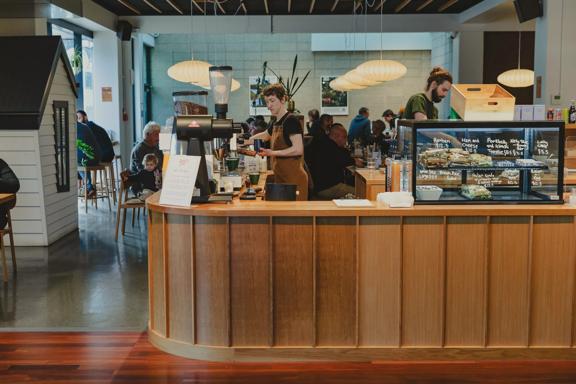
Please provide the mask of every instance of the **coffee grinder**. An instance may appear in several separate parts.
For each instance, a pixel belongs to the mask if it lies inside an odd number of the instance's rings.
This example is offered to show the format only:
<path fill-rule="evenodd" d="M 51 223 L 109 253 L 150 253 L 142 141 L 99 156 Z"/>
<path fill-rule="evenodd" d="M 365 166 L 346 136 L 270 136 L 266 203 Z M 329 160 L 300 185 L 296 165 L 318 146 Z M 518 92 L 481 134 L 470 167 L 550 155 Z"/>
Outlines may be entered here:
<path fill-rule="evenodd" d="M 210 84 L 215 104 L 216 119 L 211 115 L 178 115 L 174 117 L 173 132 L 178 142 L 176 154 L 184 154 L 192 156 L 200 156 L 201 160 L 196 182 L 200 195 L 193 197 L 192 202 L 214 202 L 231 201 L 232 195 L 214 195 L 215 189 L 211 184 L 208 177 L 205 145 L 216 138 L 229 139 L 233 137 L 235 133 L 242 133 L 239 123 L 236 127 L 232 120 L 226 117 L 232 80 L 232 66 L 211 66 L 209 70 Z"/>

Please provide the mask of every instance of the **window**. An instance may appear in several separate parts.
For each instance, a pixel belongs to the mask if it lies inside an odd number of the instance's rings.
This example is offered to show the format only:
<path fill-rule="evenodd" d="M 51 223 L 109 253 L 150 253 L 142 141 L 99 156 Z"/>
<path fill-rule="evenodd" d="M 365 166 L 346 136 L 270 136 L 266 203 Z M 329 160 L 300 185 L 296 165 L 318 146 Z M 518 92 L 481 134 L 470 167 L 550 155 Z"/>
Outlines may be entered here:
<path fill-rule="evenodd" d="M 79 86 L 78 90 L 77 109 L 82 109 L 86 111 L 89 116 L 93 116 L 94 108 L 93 58 L 93 36 L 92 32 L 75 25 L 62 20 L 51 20 L 48 24 L 49 35 L 58 36 L 62 38 L 70 63 L 74 72 L 75 80 Z"/>
<path fill-rule="evenodd" d="M 54 101 L 53 104 L 54 120 L 54 124 L 56 168 L 57 192 L 66 192 L 70 191 L 70 166 L 69 143 L 69 106 L 67 101 Z"/>

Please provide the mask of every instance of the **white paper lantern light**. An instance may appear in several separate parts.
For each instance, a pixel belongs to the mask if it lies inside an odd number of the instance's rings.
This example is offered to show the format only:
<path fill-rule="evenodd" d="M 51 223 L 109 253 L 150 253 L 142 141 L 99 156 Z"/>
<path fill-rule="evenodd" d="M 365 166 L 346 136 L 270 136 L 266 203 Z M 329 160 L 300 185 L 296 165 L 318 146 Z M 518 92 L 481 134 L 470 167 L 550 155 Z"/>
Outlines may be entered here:
<path fill-rule="evenodd" d="M 407 67 L 397 61 L 389 60 L 371 60 L 361 64 L 357 67 L 357 71 L 363 78 L 378 82 L 391 81 L 399 78 L 405 75 L 407 71 Z"/>
<path fill-rule="evenodd" d="M 377 81 L 366 78 L 359 73 L 358 73 L 357 69 L 353 69 L 341 77 L 348 81 L 355 84 L 365 86 L 370 86 L 374 85 L 379 84 L 379 81 Z"/>
<path fill-rule="evenodd" d="M 517 88 L 533 86 L 534 82 L 534 73 L 532 70 L 524 69 L 513 69 L 504 72 L 500 74 L 497 78 L 498 82 L 509 87 Z"/>
<path fill-rule="evenodd" d="M 341 76 L 332 81 L 330 84 L 331 87 L 336 90 L 343 91 L 357 90 L 366 88 L 368 86 L 366 86 L 355 84 L 345 79 Z"/>
<path fill-rule="evenodd" d="M 209 84 L 209 73 L 208 69 L 212 66 L 211 64 L 203 61 L 193 60 L 188 60 L 177 63 L 173 65 L 168 69 L 167 74 L 173 79 L 181 82 L 190 83 L 202 83 Z"/>

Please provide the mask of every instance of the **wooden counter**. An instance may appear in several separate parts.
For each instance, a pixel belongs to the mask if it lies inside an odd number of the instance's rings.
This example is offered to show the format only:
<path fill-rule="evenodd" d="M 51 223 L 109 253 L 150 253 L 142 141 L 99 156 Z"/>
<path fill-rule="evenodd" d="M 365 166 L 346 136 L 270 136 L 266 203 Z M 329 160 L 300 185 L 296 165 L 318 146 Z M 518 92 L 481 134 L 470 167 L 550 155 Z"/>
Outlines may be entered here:
<path fill-rule="evenodd" d="M 466 206 L 419 206 L 408 209 L 390 209 L 383 206 L 359 209 L 338 209 L 330 202 L 235 202 L 229 205 L 200 205 L 187 208 L 159 206 L 157 194 L 148 200 L 149 235 L 150 341 L 169 353 L 205 360 L 351 360 L 372 361 L 382 359 L 571 359 L 575 357 L 576 208 L 556 205 Z"/>
<path fill-rule="evenodd" d="M 382 168 L 382 173 L 379 169 L 371 170 L 359 168 L 355 169 L 355 195 L 359 198 L 364 198 L 375 201 L 378 193 L 386 192 L 386 176 L 384 172 L 384 168 Z"/>

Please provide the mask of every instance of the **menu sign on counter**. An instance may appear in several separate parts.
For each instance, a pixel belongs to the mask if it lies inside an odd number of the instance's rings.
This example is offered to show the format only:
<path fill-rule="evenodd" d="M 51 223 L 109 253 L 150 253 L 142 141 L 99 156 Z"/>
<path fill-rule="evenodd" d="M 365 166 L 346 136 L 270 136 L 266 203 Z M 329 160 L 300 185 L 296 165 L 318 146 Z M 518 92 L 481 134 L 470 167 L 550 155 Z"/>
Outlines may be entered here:
<path fill-rule="evenodd" d="M 200 164 L 201 156 L 172 155 L 169 159 L 168 168 L 164 179 L 159 202 L 160 204 L 182 206 L 190 206 L 194 190 L 196 180 Z"/>
<path fill-rule="evenodd" d="M 528 146 L 527 140 L 523 139 L 512 138 L 507 140 L 502 138 L 495 138 L 487 137 L 486 142 L 486 148 L 490 156 L 497 157 L 523 157 L 524 153 Z"/>

